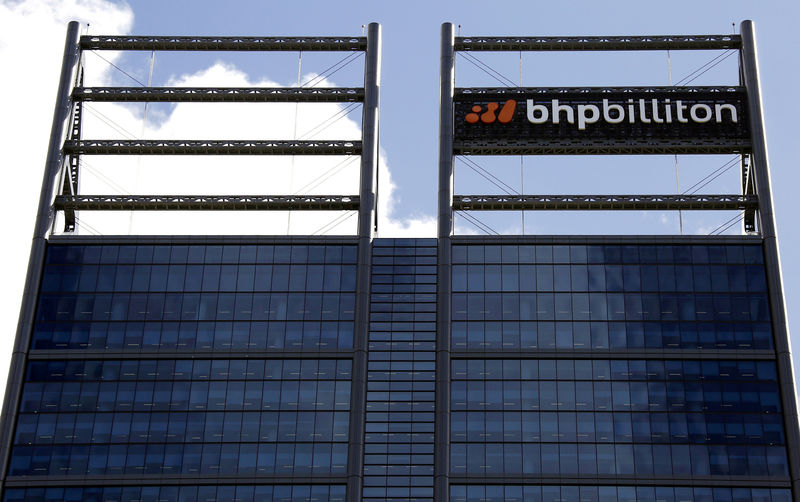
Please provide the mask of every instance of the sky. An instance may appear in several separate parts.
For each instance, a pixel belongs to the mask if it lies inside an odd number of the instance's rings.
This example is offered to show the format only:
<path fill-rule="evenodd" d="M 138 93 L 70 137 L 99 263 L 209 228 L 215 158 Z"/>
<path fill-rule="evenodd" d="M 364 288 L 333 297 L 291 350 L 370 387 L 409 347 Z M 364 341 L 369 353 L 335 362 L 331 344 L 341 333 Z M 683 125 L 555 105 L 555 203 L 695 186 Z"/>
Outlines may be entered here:
<path fill-rule="evenodd" d="M 437 176 L 440 25 L 452 21 L 461 35 L 593 35 L 724 34 L 734 32 L 743 19 L 753 19 L 756 25 L 775 206 L 791 332 L 800 333 L 800 316 L 792 313 L 800 303 L 800 263 L 791 257 L 800 244 L 800 232 L 792 208 L 793 188 L 800 185 L 795 149 L 800 108 L 795 91 L 800 76 L 796 27 L 800 5 L 791 1 L 577 1 L 568 2 L 504 1 L 375 2 L 343 0 L 339 2 L 210 1 L 0 0 L 0 64 L 5 71 L 0 87 L 6 97 L 0 139 L 7 176 L 6 193 L 0 203 L 5 225 L 0 273 L 6 283 L 0 305 L 0 379 L 6 370 L 16 325 L 51 121 L 67 21 L 80 20 L 82 33 L 156 35 L 361 35 L 364 24 L 380 22 L 383 32 L 380 126 L 379 237 L 435 235 Z M 312 163 L 306 159 L 208 158 L 181 162 L 173 158 L 99 158 L 84 159 L 81 193 L 202 194 L 357 193 L 357 163 L 341 157 Z M 87 109 L 84 138 L 204 139 L 209 137 L 251 139 L 357 139 L 361 108 L 338 105 L 272 105 L 196 104 L 135 106 L 94 104 Z M 207 54 L 102 52 L 85 54 L 87 85 L 163 85 L 288 86 L 311 81 L 316 85 L 361 86 L 363 59 L 356 59 L 334 74 L 324 71 L 347 54 Z M 697 76 L 689 85 L 736 85 L 736 59 L 718 52 L 653 52 L 626 53 L 546 54 L 537 53 L 475 54 L 506 81 L 527 86 L 664 86 Z M 475 161 L 515 190 L 527 193 L 670 193 L 686 190 L 728 163 L 732 156 L 623 156 L 610 158 L 568 157 L 481 157 Z M 346 214 L 241 215 L 232 223 L 228 216 L 205 213 L 175 220 L 152 214 L 85 215 L 82 234 L 153 233 L 352 233 L 356 220 Z M 482 222 L 501 234 L 595 233 L 679 234 L 679 214 L 657 212 L 639 213 L 527 214 L 477 214 Z M 503 193 L 459 160 L 456 166 L 456 194 Z M 457 86 L 505 86 L 465 57 L 456 58 Z M 731 213 L 681 214 L 684 233 L 708 234 L 736 215 Z M 701 189 L 705 193 L 738 193 L 739 174 L 734 167 Z M 456 233 L 482 233 L 478 228 L 458 217 Z M 722 62 L 698 76 L 696 70 L 719 55 Z M 727 233 L 741 232 L 736 224 Z"/>

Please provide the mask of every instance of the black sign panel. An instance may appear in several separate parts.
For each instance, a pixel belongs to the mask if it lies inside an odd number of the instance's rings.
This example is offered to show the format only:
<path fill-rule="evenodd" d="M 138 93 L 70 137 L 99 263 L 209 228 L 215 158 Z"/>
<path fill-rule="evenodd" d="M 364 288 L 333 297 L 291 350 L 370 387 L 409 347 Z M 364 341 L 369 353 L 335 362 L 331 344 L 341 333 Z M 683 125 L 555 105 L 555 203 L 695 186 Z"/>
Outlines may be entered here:
<path fill-rule="evenodd" d="M 725 153 L 747 151 L 750 145 L 745 89 L 738 87 L 696 87 L 692 88 L 568 88 L 458 89 L 454 98 L 455 118 L 454 154 L 588 154 L 663 153 Z"/>

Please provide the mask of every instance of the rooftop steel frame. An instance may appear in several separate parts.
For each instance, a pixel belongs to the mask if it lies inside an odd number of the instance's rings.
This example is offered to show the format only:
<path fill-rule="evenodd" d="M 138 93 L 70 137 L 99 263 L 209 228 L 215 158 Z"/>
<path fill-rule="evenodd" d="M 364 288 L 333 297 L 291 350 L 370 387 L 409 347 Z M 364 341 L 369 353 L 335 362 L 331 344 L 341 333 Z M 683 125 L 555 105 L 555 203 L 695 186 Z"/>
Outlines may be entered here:
<path fill-rule="evenodd" d="M 62 211 L 64 215 L 64 231 L 70 233 L 76 230 L 76 211 L 225 209 L 230 210 L 360 210 L 362 200 L 371 205 L 361 217 L 368 219 L 373 230 L 375 225 L 375 197 L 359 195 L 337 196 L 260 196 L 254 197 L 228 196 L 143 195 L 139 196 L 79 195 L 80 157 L 86 155 L 353 155 L 362 155 L 361 192 L 374 192 L 376 188 L 370 181 L 376 174 L 365 176 L 364 169 L 376 170 L 376 154 L 365 160 L 364 151 L 376 149 L 372 142 L 377 142 L 377 60 L 371 60 L 369 51 L 380 45 L 373 40 L 380 33 L 377 29 L 371 33 L 360 37 L 231 37 L 153 36 L 80 36 L 76 42 L 77 58 L 71 88 L 65 104 L 70 110 L 69 127 L 61 144 L 62 182 L 52 208 L 53 212 Z M 209 140 L 87 139 L 82 137 L 83 102 L 168 102 L 361 103 L 364 116 L 361 141 L 312 140 Z M 362 52 L 366 53 L 364 86 L 339 88 L 271 87 L 83 87 L 82 51 L 107 51 L 333 51 Z"/>
<path fill-rule="evenodd" d="M 471 140 L 455 140 L 454 101 L 465 96 L 490 96 L 494 99 L 512 99 L 518 95 L 552 94 L 663 93 L 678 89 L 682 92 L 745 95 L 750 91 L 744 78 L 734 85 L 683 87 L 484 87 L 455 87 L 455 52 L 563 51 L 737 50 L 744 53 L 743 37 L 739 35 L 578 36 L 457 37 L 451 32 L 443 32 L 440 107 L 440 159 L 439 238 L 447 238 L 454 233 L 453 210 L 647 210 L 744 210 L 743 227 L 747 233 L 757 232 L 758 197 L 748 169 L 754 139 L 683 137 L 653 141 L 649 138 L 623 138 L 617 141 L 589 138 L 577 141 L 573 138 L 549 138 L 542 141 L 486 138 Z M 478 195 L 457 196 L 453 194 L 454 178 L 453 155 L 612 155 L 635 154 L 720 154 L 735 153 L 741 155 L 743 189 L 742 194 L 695 196 L 639 195 L 565 195 L 561 194 L 508 196 Z"/>

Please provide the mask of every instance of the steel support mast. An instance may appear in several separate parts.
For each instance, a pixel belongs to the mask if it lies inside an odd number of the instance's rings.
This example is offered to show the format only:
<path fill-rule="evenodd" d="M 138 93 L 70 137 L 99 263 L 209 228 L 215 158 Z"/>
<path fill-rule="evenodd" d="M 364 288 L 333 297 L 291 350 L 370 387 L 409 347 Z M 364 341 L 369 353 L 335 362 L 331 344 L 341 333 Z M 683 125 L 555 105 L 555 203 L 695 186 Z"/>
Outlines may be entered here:
<path fill-rule="evenodd" d="M 752 140 L 751 168 L 754 174 L 756 191 L 759 201 L 758 224 L 762 238 L 774 342 L 777 359 L 777 366 L 787 447 L 789 459 L 789 474 L 791 479 L 794 500 L 800 500 L 800 451 L 797 447 L 800 443 L 800 430 L 798 426 L 798 409 L 786 310 L 775 219 L 773 208 L 769 162 L 760 88 L 760 81 L 754 23 L 748 19 L 741 23 L 740 31 L 742 39 L 741 58 L 741 77 L 747 90 Z"/>
<path fill-rule="evenodd" d="M 453 145 L 454 137 L 453 100 L 455 89 L 455 72 L 454 27 L 452 23 L 443 23 L 441 29 L 440 93 L 439 181 L 438 194 L 438 242 L 437 329 L 436 352 L 435 411 L 438 418 L 435 425 L 434 499 L 440 501 L 449 500 L 450 441 L 450 424 L 449 420 L 450 400 L 450 380 L 451 294 L 452 287 L 451 266 L 452 259 L 451 238 L 453 231 L 453 212 L 452 207 L 453 197 L 454 169 Z"/>
<path fill-rule="evenodd" d="M 372 263 L 372 241 L 376 227 L 377 177 L 379 154 L 379 112 L 381 36 L 381 25 L 371 22 L 367 29 L 367 43 L 364 82 L 364 99 L 362 125 L 362 141 L 360 187 L 360 206 L 358 220 L 358 268 L 357 272 L 356 323 L 354 341 L 354 350 L 349 440 L 347 496 L 348 502 L 359 502 L 362 498 L 363 484 L 366 396 L 371 275 Z"/>

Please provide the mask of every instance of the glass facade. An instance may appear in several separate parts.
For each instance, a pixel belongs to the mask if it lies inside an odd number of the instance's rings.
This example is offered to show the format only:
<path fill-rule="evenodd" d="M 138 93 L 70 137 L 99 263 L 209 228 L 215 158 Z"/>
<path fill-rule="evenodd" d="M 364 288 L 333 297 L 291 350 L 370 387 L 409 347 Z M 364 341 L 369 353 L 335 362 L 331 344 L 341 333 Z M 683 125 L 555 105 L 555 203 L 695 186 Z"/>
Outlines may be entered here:
<path fill-rule="evenodd" d="M 453 253 L 453 350 L 539 350 L 580 349 L 592 351 L 638 349 L 773 349 L 764 268 L 760 245 L 695 246 L 506 245 L 454 246 Z"/>
<path fill-rule="evenodd" d="M 597 501 L 680 501 L 790 500 L 787 452 L 761 245 L 595 245 L 507 244 L 477 241 L 453 246 L 453 269 L 450 422 L 450 493 L 452 500 Z M 620 486 L 584 486 L 586 478 L 614 480 Z M 759 489 L 743 488 L 742 481 L 761 483 Z M 623 486 L 626 478 L 649 486 Z M 554 484 L 547 479 L 571 480 L 569 485 Z M 668 479 L 671 486 L 658 486 Z"/>
<path fill-rule="evenodd" d="M 447 491 L 454 502 L 786 502 L 791 499 L 788 451 L 761 245 L 750 239 L 727 243 L 553 244 L 530 239 L 459 238 L 452 247 L 452 318 L 437 318 L 438 245 L 436 239 L 376 239 L 372 241 L 366 367 L 359 369 L 356 302 L 357 248 L 355 241 L 319 239 L 268 242 L 151 244 L 143 243 L 50 244 L 21 391 L 3 501 L 333 501 L 434 501 L 436 424 L 449 423 Z M 436 392 L 437 323 L 450 322 L 448 410 Z M 352 398 L 365 391 L 364 416 L 352 416 Z M 357 441 L 363 441 L 362 463 L 350 457 Z M 359 494 L 346 492 L 354 476 L 361 478 Z"/>
<path fill-rule="evenodd" d="M 35 331 L 32 342 L 32 349 L 125 350 L 164 351 L 301 350 L 350 349 L 352 345 L 356 266 L 356 246 L 330 245 L 98 245 L 94 246 L 52 246 L 49 250 L 43 278 Z"/>
<path fill-rule="evenodd" d="M 123 474 L 344 474 L 346 467 L 352 361 L 332 359 L 276 360 L 140 360 L 31 361 L 26 379 L 10 468 L 11 476 Z"/>
<path fill-rule="evenodd" d="M 774 363 L 765 361 L 687 360 L 616 360 L 454 359 L 451 404 L 452 473 L 473 474 L 662 475 L 727 475 L 788 477 L 787 460 Z"/>
<path fill-rule="evenodd" d="M 372 292 L 370 313 L 369 356 L 367 383 L 366 423 L 363 494 L 364 501 L 401 500 L 433 501 L 435 393 L 436 305 L 436 241 L 432 239 L 376 239 L 373 245 Z"/>
<path fill-rule="evenodd" d="M 272 500 L 278 502 L 305 502 L 310 500 L 324 502 L 343 502 L 345 498 L 345 485 L 249 485 L 212 485 L 210 486 L 137 486 L 93 488 L 72 487 L 68 488 L 46 488 L 8 489 L 5 500 L 9 502 L 101 502 L 109 501 L 122 502 L 154 502 L 159 501 L 182 502 L 211 501 L 223 502 Z"/>
<path fill-rule="evenodd" d="M 273 244 L 177 245 L 49 245 L 8 471 L 8 480 L 45 479 L 50 488 L 8 488 L 3 500 L 325 500 L 344 501 L 348 459 L 356 264 L 355 244 L 315 244 L 277 243 Z M 125 480 L 133 477 L 152 481 L 181 480 L 180 486 L 114 486 L 103 480 Z M 103 487 L 60 487 L 53 481 L 88 477 L 103 481 Z M 219 477 L 221 486 L 207 486 L 207 476 Z M 239 479 L 250 479 L 249 484 L 230 483 Z"/>

